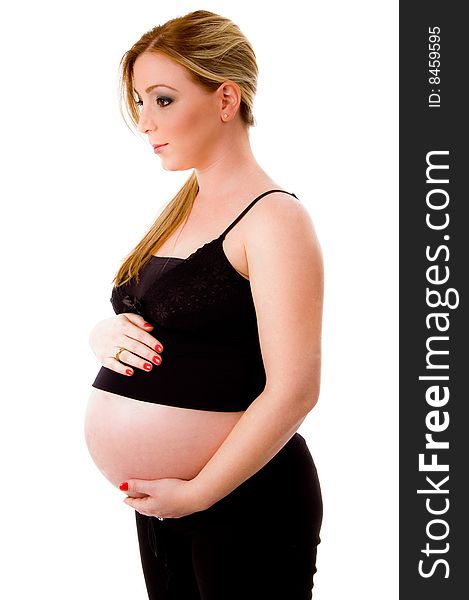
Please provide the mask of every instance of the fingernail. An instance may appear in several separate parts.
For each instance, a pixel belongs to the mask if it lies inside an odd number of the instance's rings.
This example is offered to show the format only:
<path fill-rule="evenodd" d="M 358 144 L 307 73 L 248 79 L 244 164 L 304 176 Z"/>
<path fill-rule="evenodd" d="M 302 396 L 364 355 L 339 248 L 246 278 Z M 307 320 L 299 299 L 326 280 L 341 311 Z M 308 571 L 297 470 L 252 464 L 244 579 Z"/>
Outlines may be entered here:
<path fill-rule="evenodd" d="M 144 363 L 144 369 L 147 369 L 145 370 L 150 371 L 152 369 L 152 365 L 149 363 Z"/>
<path fill-rule="evenodd" d="M 144 327 L 151 328 L 152 326 L 152 325 L 148 323 L 144 323 Z"/>
<path fill-rule="evenodd" d="M 126 374 L 128 375 L 132 375 L 133 373 L 134 372 L 130 369 L 126 369 Z"/>
<path fill-rule="evenodd" d="M 119 485 L 120 490 L 125 491 L 129 490 L 128 489 L 128 483 L 126 482 L 124 482 Z"/>
<path fill-rule="evenodd" d="M 158 352 L 162 352 L 163 350 L 162 346 L 158 344 L 157 346 L 156 344 L 155 350 Z"/>
<path fill-rule="evenodd" d="M 153 362 L 154 362 L 159 365 L 161 362 L 161 358 L 157 355 L 153 357 Z"/>

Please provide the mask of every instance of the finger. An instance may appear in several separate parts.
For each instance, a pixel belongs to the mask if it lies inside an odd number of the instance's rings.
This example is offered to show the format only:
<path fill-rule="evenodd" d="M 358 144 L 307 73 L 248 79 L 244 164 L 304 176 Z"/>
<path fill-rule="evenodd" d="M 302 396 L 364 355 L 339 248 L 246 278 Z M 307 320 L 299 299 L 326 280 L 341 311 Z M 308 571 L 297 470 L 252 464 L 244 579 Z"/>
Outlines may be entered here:
<path fill-rule="evenodd" d="M 163 360 L 160 352 L 162 351 L 159 342 L 155 342 L 155 348 L 151 349 L 146 345 L 131 337 L 125 335 L 120 344 L 120 346 L 115 346 L 116 354 L 120 347 L 125 349 L 119 354 L 119 360 L 129 365 L 149 372 L 155 365 L 159 366 Z M 158 351 L 155 349 L 157 348 L 161 349 Z M 107 357 L 109 358 L 116 358 L 115 357 Z"/>
<path fill-rule="evenodd" d="M 145 505 L 143 501 L 146 499 L 144 498 L 139 498 L 127 497 L 122 501 L 133 508 L 143 510 Z"/>
<path fill-rule="evenodd" d="M 128 493 L 128 496 L 131 498 L 147 498 L 150 496 L 147 494 L 145 494 L 137 492 L 132 492 L 134 493 Z"/>
<path fill-rule="evenodd" d="M 136 313 L 120 313 L 123 315 L 130 321 L 139 327 L 147 331 L 151 331 L 154 327 L 144 319 L 140 314 Z"/>
<path fill-rule="evenodd" d="M 121 331 L 124 335 L 140 343 L 142 346 L 146 346 L 146 351 L 149 348 L 158 352 L 162 352 L 164 347 L 163 343 L 146 331 L 137 326 L 127 319 L 121 323 Z M 125 313 L 129 315 L 134 313 Z M 139 346 L 137 343 L 137 349 Z"/>
<path fill-rule="evenodd" d="M 102 361 L 103 366 L 125 376 L 130 376 L 134 374 L 134 369 L 130 367 L 127 363 L 122 362 L 114 357 L 105 357 Z M 121 358 L 123 353 L 121 353 L 120 356 Z M 118 350 L 116 347 L 116 352 Z"/>
<path fill-rule="evenodd" d="M 118 363 L 123 363 L 132 367 L 138 368 L 147 372 L 151 371 L 153 367 L 158 364 L 161 364 L 162 360 L 154 351 L 152 357 L 155 359 L 153 360 L 144 359 L 136 355 L 128 349 L 121 346 L 122 350 L 119 354 L 119 360 L 115 357 L 107 357 L 110 361 L 114 360 Z M 131 341 L 123 343 L 129 345 Z M 116 348 L 116 354 L 119 349 L 120 348 Z"/>
<path fill-rule="evenodd" d="M 124 347 L 134 354 L 140 357 L 156 364 L 160 363 L 162 360 L 161 352 L 162 354 L 162 347 L 160 343 L 156 340 L 150 347 L 146 344 L 130 336 L 125 335 L 122 345 Z M 156 357 L 155 361 L 153 359 Z"/>
<path fill-rule="evenodd" d="M 127 352 L 123 351 L 119 356 L 120 360 L 138 368 L 145 370 L 151 370 L 149 366 L 145 367 L 145 363 L 150 363 L 150 365 L 160 365 L 163 359 L 160 353 L 155 349 L 160 347 L 157 341 L 153 349 L 148 348 L 145 344 L 141 343 L 133 338 L 125 336 L 124 340 L 122 341 L 121 345 Z"/>
<path fill-rule="evenodd" d="M 126 499 L 128 498 L 124 499 L 124 502 L 132 508 L 141 514 L 147 516 L 152 516 L 145 507 L 144 505 L 139 504 L 135 503 L 134 499 Z"/>
<path fill-rule="evenodd" d="M 151 494 L 151 490 L 150 488 L 153 482 L 142 479 L 126 479 L 127 486 L 123 485 L 124 481 L 120 486 L 120 489 L 124 489 L 130 495 L 137 493 L 141 493 L 148 494 L 147 499 Z"/>
<path fill-rule="evenodd" d="M 132 498 L 145 498 L 149 497 L 149 494 L 139 492 L 135 491 L 128 491 L 128 482 L 124 482 L 119 485 L 119 489 L 126 492 L 127 495 Z"/>

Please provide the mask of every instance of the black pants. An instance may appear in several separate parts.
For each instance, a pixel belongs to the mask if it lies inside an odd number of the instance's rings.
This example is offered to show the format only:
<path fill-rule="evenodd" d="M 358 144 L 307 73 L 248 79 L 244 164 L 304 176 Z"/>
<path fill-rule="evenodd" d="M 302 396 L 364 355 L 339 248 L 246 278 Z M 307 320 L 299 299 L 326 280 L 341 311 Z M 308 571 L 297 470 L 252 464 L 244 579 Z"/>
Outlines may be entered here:
<path fill-rule="evenodd" d="M 322 496 L 316 468 L 305 440 L 298 432 L 262 469 L 208 509 L 178 518 L 160 520 L 135 512 L 142 567 L 150 600 L 308 600 L 312 599 L 313 577 L 316 571 L 316 554 L 322 520 Z"/>

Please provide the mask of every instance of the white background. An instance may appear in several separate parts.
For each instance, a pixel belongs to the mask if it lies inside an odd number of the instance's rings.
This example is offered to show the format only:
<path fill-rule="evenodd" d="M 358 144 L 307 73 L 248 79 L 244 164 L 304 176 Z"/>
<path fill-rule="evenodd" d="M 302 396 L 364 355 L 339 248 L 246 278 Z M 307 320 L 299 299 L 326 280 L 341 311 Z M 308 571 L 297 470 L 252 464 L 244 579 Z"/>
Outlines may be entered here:
<path fill-rule="evenodd" d="M 165 172 L 146 141 L 129 132 L 118 111 L 117 74 L 120 57 L 149 28 L 195 9 L 213 10 L 235 21 L 254 46 L 260 71 L 251 140 L 255 156 L 264 169 L 309 208 L 323 250 L 325 269 L 322 384 L 320 400 L 301 427 L 315 461 L 322 484 L 324 512 L 314 589 L 314 600 L 395 600 L 398 596 L 398 421 L 397 386 L 398 249 L 397 160 L 398 126 L 398 3 L 389 1 L 233 2 L 82 1 L 76 4 L 49 1 L 11 3 L 1 20 L 2 102 L 2 362 L 1 441 L 2 511 L 2 595 L 9 600 L 31 598 L 69 599 L 146 599 L 132 508 L 122 502 L 124 495 L 103 478 L 88 454 L 83 435 L 83 423 L 90 386 L 100 366 L 88 345 L 88 333 L 97 321 L 114 315 L 109 301 L 112 279 L 120 262 L 191 172 Z"/>

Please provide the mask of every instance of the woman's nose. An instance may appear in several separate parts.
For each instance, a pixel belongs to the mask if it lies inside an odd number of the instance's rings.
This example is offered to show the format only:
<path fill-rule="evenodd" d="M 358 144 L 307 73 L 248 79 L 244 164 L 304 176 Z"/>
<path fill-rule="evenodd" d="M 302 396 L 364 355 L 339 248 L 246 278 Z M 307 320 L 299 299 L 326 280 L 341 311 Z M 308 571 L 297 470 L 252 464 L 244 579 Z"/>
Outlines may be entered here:
<path fill-rule="evenodd" d="M 146 109 L 142 109 L 138 123 L 137 129 L 141 132 L 144 133 L 148 133 L 154 126 L 154 125 L 150 116 L 148 116 Z"/>

